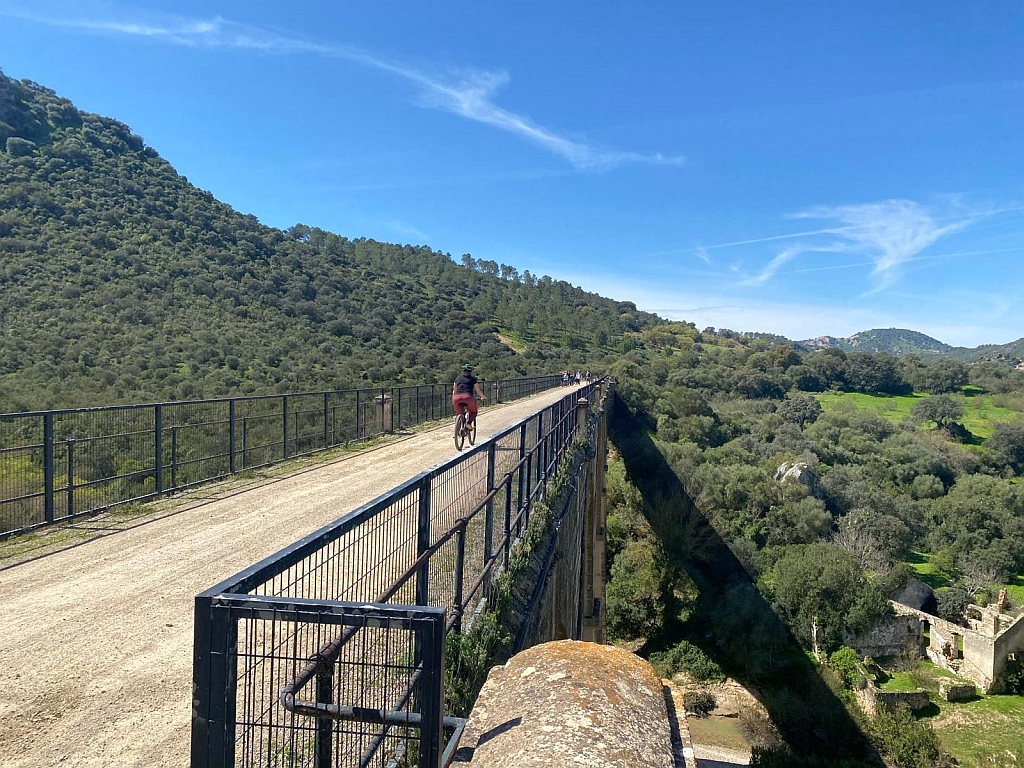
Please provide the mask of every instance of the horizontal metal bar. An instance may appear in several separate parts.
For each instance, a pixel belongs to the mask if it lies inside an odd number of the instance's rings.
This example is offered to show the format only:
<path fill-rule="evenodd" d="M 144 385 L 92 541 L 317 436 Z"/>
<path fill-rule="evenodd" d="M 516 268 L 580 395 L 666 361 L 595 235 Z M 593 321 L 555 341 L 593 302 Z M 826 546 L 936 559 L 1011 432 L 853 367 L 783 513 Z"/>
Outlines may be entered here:
<path fill-rule="evenodd" d="M 393 710 L 383 710 L 359 707 L 343 706 L 335 704 L 320 704 L 296 701 L 288 710 L 297 714 L 318 718 L 325 718 L 333 720 L 399 726 L 420 727 L 422 723 L 421 715 L 416 712 Z M 445 728 L 458 728 L 465 725 L 466 719 L 449 716 L 445 716 L 443 720 Z"/>

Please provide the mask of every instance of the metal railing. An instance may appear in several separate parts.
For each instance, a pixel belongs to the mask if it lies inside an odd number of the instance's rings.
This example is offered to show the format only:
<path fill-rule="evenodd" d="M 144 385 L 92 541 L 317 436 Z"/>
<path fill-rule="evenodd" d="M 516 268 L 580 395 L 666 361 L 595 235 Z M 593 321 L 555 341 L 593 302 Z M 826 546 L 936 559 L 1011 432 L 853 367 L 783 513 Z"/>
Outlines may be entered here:
<path fill-rule="evenodd" d="M 579 434 L 576 408 L 580 397 L 591 397 L 600 382 L 573 391 L 556 403 L 471 450 L 416 477 L 196 597 L 193 695 L 192 768 L 225 768 L 229 766 L 414 766 L 438 768 L 450 759 L 464 721 L 443 713 L 443 636 L 475 611 L 488 596 L 491 581 L 508 563 L 511 546 L 528 524 L 532 507 L 543 496 L 552 474 Z"/>
<path fill-rule="evenodd" d="M 0 537 L 98 512 L 119 504 L 147 500 L 234 474 L 408 428 L 449 415 L 451 384 L 426 385 L 289 394 L 5 414 L 0 414 Z M 489 402 L 504 402 L 533 394 L 561 383 L 557 375 L 481 383 Z"/>

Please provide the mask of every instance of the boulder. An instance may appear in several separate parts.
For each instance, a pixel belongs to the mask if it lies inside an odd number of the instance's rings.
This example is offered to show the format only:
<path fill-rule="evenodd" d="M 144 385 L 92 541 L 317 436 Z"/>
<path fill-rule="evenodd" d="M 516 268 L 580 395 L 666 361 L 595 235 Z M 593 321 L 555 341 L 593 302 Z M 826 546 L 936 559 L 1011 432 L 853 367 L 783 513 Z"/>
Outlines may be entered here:
<path fill-rule="evenodd" d="M 786 461 L 777 468 L 773 478 L 778 482 L 782 483 L 789 482 L 799 483 L 805 487 L 810 495 L 818 497 L 816 477 L 813 471 L 806 462 L 790 462 Z"/>

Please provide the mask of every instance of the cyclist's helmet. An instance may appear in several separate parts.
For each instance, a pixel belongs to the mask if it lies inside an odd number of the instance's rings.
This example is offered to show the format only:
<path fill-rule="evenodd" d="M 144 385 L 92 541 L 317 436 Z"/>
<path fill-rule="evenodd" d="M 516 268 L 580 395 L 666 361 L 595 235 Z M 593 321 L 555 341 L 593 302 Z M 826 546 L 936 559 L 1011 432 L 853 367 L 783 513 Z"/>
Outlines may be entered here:
<path fill-rule="evenodd" d="M 462 371 L 467 372 L 472 372 L 473 368 L 473 366 L 469 364 L 464 364 L 461 369 Z"/>

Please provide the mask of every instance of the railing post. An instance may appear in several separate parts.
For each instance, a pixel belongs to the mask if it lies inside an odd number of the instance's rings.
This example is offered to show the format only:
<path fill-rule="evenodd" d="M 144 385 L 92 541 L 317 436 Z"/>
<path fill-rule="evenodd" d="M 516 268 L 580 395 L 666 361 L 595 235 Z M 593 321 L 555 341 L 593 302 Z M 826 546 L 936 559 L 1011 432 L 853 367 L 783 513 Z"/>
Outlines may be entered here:
<path fill-rule="evenodd" d="M 288 455 L 288 428 L 289 424 L 288 413 L 288 395 L 282 395 L 282 436 L 283 440 L 282 447 L 282 458 L 287 459 Z"/>
<path fill-rule="evenodd" d="M 420 677 L 420 711 L 421 715 L 419 768 L 441 768 L 444 742 L 443 733 L 443 701 L 444 647 L 446 620 L 445 614 L 441 616 L 427 624 L 420 624 L 420 630 L 417 634 L 421 639 L 423 673 Z"/>
<path fill-rule="evenodd" d="M 521 507 L 523 502 L 524 488 L 524 470 L 522 464 L 523 460 L 526 456 L 527 449 L 526 445 L 527 437 L 527 423 L 524 421 L 520 429 L 520 441 L 518 455 L 519 465 L 520 463 L 518 490 L 517 502 L 516 506 Z"/>
<path fill-rule="evenodd" d="M 323 429 L 324 449 L 330 448 L 329 435 L 329 394 L 325 392 L 323 398 L 323 415 L 324 425 Z"/>
<path fill-rule="evenodd" d="M 381 393 L 376 399 L 379 406 L 380 428 L 380 435 L 394 431 L 393 404 L 391 396 L 382 388 Z"/>
<path fill-rule="evenodd" d="M 577 401 L 576 408 L 576 435 L 577 439 L 586 439 L 586 434 L 587 420 L 589 409 L 589 401 L 585 398 L 581 398 Z"/>
<path fill-rule="evenodd" d="M 67 449 L 67 478 L 66 491 L 67 495 L 66 506 L 66 516 L 70 518 L 74 513 L 74 451 L 75 441 L 72 439 L 67 441 L 66 447 Z"/>
<path fill-rule="evenodd" d="M 228 444 L 229 466 L 229 473 L 234 474 L 236 470 L 235 443 L 235 401 L 233 398 L 228 401 Z"/>
<path fill-rule="evenodd" d="M 355 392 L 355 430 L 354 439 L 358 440 L 360 437 L 360 391 L 358 388 Z"/>
<path fill-rule="evenodd" d="M 488 595 L 491 578 L 491 571 L 488 567 L 493 554 L 493 535 L 494 499 L 492 495 L 487 503 L 485 513 L 484 552 L 483 567 L 487 569 L 484 585 L 484 596 Z M 495 488 L 495 470 L 496 446 L 495 441 L 489 441 L 487 452 L 487 479 L 486 492 L 489 496 Z"/>
<path fill-rule="evenodd" d="M 155 479 L 155 492 L 159 495 L 164 491 L 163 474 L 162 405 L 156 405 L 154 411 L 154 429 Z"/>
<path fill-rule="evenodd" d="M 417 558 L 424 554 L 430 547 L 431 531 L 431 477 L 428 473 L 420 483 L 419 494 L 417 538 Z M 419 568 L 416 578 L 416 604 L 424 606 L 429 605 L 429 558 L 427 558 Z"/>
<path fill-rule="evenodd" d="M 227 768 L 235 765 L 235 726 L 237 627 L 227 608 L 214 605 L 214 597 L 197 596 L 195 600 L 192 717 L 191 742 L 191 768 Z"/>
<path fill-rule="evenodd" d="M 314 768 L 333 768 L 332 753 L 333 721 L 326 717 L 317 718 L 314 751 Z M 334 672 L 334 665 L 321 663 L 317 670 L 316 677 L 316 702 L 320 705 L 333 704 Z"/>
<path fill-rule="evenodd" d="M 456 534 L 456 548 L 453 596 L 453 607 L 456 613 L 455 620 L 453 627 L 457 632 L 461 632 L 462 625 L 463 607 L 464 574 L 466 527 L 463 523 Z"/>
<path fill-rule="evenodd" d="M 178 429 L 176 425 L 171 428 L 171 489 L 177 489 L 177 435 Z"/>
<path fill-rule="evenodd" d="M 509 561 L 511 541 L 511 520 L 512 498 L 511 476 L 509 476 L 509 480 L 505 495 L 503 527 L 503 557 L 502 559 L 503 569 L 507 569 Z M 521 477 L 522 469 L 520 466 L 520 480 L 519 487 L 521 496 Z"/>
<path fill-rule="evenodd" d="M 243 470 L 247 468 L 248 463 L 247 458 L 247 431 L 248 421 L 247 417 L 243 417 L 242 424 L 242 464 Z"/>
<path fill-rule="evenodd" d="M 44 521 L 51 524 L 54 520 L 54 483 L 55 479 L 54 452 L 53 412 L 46 412 L 43 416 L 43 461 L 44 483 Z"/>

